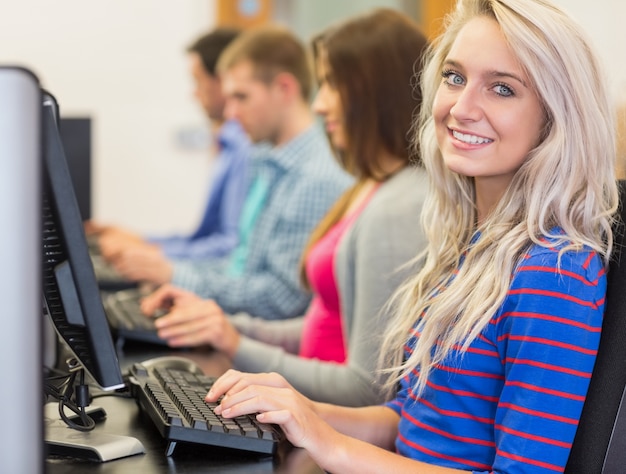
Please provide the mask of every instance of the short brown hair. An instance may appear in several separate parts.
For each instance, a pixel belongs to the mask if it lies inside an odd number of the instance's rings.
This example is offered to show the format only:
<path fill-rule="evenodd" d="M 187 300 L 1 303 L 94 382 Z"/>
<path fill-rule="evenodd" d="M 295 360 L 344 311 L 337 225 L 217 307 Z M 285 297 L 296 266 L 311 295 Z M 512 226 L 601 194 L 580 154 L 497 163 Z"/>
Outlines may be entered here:
<path fill-rule="evenodd" d="M 305 101 L 309 100 L 312 90 L 312 71 L 310 59 L 305 45 L 292 33 L 287 29 L 279 26 L 269 25 L 246 31 L 228 46 L 219 59 L 217 66 L 218 73 L 224 72 L 239 63 L 246 60 L 252 63 L 255 73 L 255 77 L 266 83 L 271 82 L 278 74 L 286 72 L 294 76 L 300 86 L 302 96 Z"/>
<path fill-rule="evenodd" d="M 233 27 L 219 27 L 198 38 L 187 47 L 187 53 L 197 53 L 201 59 L 204 69 L 212 76 L 216 76 L 216 65 L 221 54 L 230 43 L 240 34 L 241 30 Z"/>

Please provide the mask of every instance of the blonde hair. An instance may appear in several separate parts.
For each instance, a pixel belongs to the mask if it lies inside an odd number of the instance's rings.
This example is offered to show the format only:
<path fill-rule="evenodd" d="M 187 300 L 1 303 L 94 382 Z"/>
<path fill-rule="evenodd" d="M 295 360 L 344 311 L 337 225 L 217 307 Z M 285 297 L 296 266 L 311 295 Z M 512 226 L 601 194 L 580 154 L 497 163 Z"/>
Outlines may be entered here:
<path fill-rule="evenodd" d="M 432 45 L 422 79 L 423 104 L 416 140 L 431 180 L 432 193 L 425 204 L 423 223 L 429 244 L 421 257 L 426 259 L 422 270 L 401 288 L 392 300 L 397 314 L 385 337 L 383 362 L 392 374 L 390 385 L 418 368 L 419 374 L 415 389 L 419 395 L 424 388 L 431 369 L 445 358 L 457 344 L 464 351 L 480 333 L 505 300 L 512 275 L 522 256 L 533 244 L 552 247 L 561 246 L 560 252 L 577 251 L 587 246 L 600 254 L 607 264 L 612 248 L 611 227 L 618 200 L 614 170 L 615 142 L 613 111 L 606 84 L 595 55 L 580 27 L 554 5 L 544 0 L 459 0 L 455 11 L 447 18 L 444 33 Z M 545 121 L 541 141 L 529 154 L 496 207 L 477 228 L 474 199 L 475 193 L 473 178 L 454 174 L 446 168 L 437 144 L 431 109 L 441 78 L 442 65 L 459 32 L 469 20 L 482 15 L 495 20 L 530 81 L 545 110 Z M 406 342 L 416 322 L 419 336 L 411 356 L 403 361 L 397 344 Z M 449 281 L 464 254 L 465 260 L 453 280 Z M 470 243 L 476 231 L 481 232 L 480 240 Z M 552 232 L 555 227 L 562 229 L 563 235 Z"/>

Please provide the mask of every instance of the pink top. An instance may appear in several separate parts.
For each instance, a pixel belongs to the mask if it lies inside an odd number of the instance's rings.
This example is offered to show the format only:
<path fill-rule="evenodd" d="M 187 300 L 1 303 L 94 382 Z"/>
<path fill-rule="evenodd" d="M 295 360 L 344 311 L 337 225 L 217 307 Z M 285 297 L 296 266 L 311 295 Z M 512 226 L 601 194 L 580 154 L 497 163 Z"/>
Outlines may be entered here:
<path fill-rule="evenodd" d="M 325 361 L 345 362 L 346 352 L 340 309 L 340 302 L 334 269 L 334 262 L 337 249 L 341 238 L 350 227 L 366 206 L 378 186 L 377 185 L 356 210 L 336 223 L 310 250 L 306 264 L 306 273 L 314 295 L 305 315 L 300 347 L 300 356 L 306 358 L 314 358 Z"/>

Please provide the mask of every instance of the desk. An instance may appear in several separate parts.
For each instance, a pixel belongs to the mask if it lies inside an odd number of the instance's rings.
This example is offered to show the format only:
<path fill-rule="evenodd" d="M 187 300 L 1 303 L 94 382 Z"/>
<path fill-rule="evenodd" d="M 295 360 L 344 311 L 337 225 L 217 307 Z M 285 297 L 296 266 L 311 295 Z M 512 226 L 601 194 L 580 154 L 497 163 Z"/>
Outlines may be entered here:
<path fill-rule="evenodd" d="M 107 418 L 97 424 L 95 429 L 105 433 L 132 436 L 143 442 L 146 453 L 102 463 L 57 456 L 51 456 L 46 459 L 45 469 L 47 474 L 77 474 L 94 473 L 105 474 L 138 473 L 142 474 L 163 473 L 173 474 L 183 472 L 187 474 L 216 472 L 228 474 L 250 473 L 255 474 L 275 473 L 286 474 L 323 474 L 323 470 L 316 466 L 303 450 L 293 448 L 287 444 L 281 445 L 275 457 L 261 457 L 244 453 L 230 452 L 217 448 L 179 442 L 172 457 L 165 456 L 166 442 L 159 434 L 149 417 L 139 411 L 134 399 L 111 396 L 96 398 L 93 404 L 103 407 L 107 413 Z M 135 346 L 125 348 L 120 358 L 120 365 L 124 368 L 135 362 L 162 355 L 177 355 L 187 357 L 193 360 L 209 375 L 219 375 L 229 366 L 228 361 L 220 354 L 214 352 L 192 351 L 181 352 L 149 346 Z"/>

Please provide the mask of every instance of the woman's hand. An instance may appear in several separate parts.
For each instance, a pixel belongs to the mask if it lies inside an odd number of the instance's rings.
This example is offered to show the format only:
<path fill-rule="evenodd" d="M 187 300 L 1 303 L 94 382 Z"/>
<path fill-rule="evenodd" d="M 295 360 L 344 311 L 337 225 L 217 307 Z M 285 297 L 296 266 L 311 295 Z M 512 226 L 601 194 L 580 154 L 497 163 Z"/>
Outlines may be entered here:
<path fill-rule="evenodd" d="M 240 335 L 219 306 L 212 300 L 205 300 L 190 292 L 168 285 L 164 285 L 142 301 L 142 311 L 149 316 L 159 309 L 167 309 L 168 313 L 155 320 L 155 324 L 159 337 L 167 341 L 168 345 L 172 347 L 191 347 L 208 345 L 225 353 L 229 358 L 233 358 L 239 345 Z"/>
<path fill-rule="evenodd" d="M 352 408 L 313 402 L 299 393 L 281 376 L 275 373 L 250 374 L 229 370 L 215 382 L 206 397 L 207 402 L 216 402 L 222 398 L 215 412 L 226 418 L 231 418 L 246 414 L 256 414 L 257 421 L 279 425 L 290 442 L 295 446 L 305 449 L 318 466 L 329 472 L 371 473 L 388 472 L 420 472 L 436 474 L 459 472 L 426 465 L 401 456 L 391 451 L 397 432 L 399 417 L 395 411 L 385 406 Z"/>
<path fill-rule="evenodd" d="M 229 370 L 214 383 L 206 398 L 210 402 L 214 402 L 223 397 L 215 412 L 229 419 L 243 414 L 258 413 L 256 417 L 260 422 L 280 425 L 289 441 L 295 446 L 305 448 L 311 453 L 321 452 L 333 445 L 329 443 L 333 434 L 338 434 L 323 420 L 317 414 L 314 402 L 305 397 L 298 392 L 281 376 L 275 373 L 255 374 L 248 374 L 233 370 Z"/>

